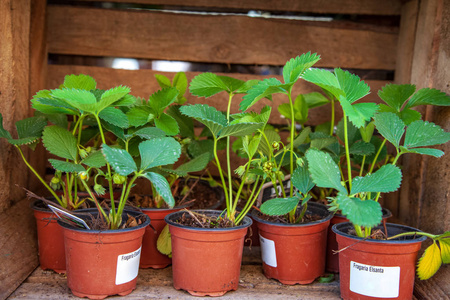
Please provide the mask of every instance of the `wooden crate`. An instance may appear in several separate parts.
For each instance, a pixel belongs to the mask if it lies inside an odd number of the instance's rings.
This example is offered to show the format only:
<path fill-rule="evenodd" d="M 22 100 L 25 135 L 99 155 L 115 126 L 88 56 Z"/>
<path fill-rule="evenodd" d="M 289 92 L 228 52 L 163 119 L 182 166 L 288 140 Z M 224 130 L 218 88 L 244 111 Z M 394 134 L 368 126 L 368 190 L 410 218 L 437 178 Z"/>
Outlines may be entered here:
<path fill-rule="evenodd" d="M 148 60 L 172 60 L 233 66 L 266 66 L 280 67 L 289 59 L 308 51 L 317 52 L 323 57 L 317 66 L 329 68 L 339 67 L 363 74 L 373 92 L 366 99 L 378 101 L 376 91 L 388 82 L 417 84 L 418 88 L 433 87 L 450 93 L 449 49 L 450 4 L 448 0 L 398 0 L 384 1 L 370 0 L 306 1 L 284 0 L 249 1 L 189 0 L 114 0 L 120 7 L 105 7 L 102 1 L 66 1 L 24 0 L 1 0 L 0 7 L 0 111 L 3 115 L 3 126 L 12 131 L 15 121 L 32 114 L 29 99 L 40 89 L 58 87 L 66 74 L 86 73 L 97 79 L 100 88 L 107 88 L 120 84 L 130 85 L 133 95 L 147 97 L 158 88 L 153 74 L 160 73 L 151 69 L 121 70 L 97 66 L 102 57 L 134 58 Z M 0 145 L 0 250 L 0 298 L 5 298 L 36 268 L 37 262 L 34 222 L 22 189 L 16 186 L 37 190 L 41 187 L 23 163 L 16 150 L 1 140 Z M 404 179 L 401 191 L 384 200 L 384 206 L 390 208 L 400 221 L 425 230 L 438 233 L 450 229 L 450 200 L 449 154 L 440 159 L 406 157 L 402 160 Z M 427 108 L 422 110 L 428 119 L 450 131 L 450 110 L 446 108 Z M 45 152 L 38 148 L 36 153 L 25 152 L 26 156 L 41 174 L 45 173 Z M 311 110 L 309 125 L 321 124 L 331 114 L 328 108 Z M 224 95 L 211 99 L 200 99 L 188 96 L 190 103 L 208 102 L 220 109 L 224 109 Z M 314 92 L 315 88 L 306 83 L 299 83 L 294 93 Z M 246 11 L 270 11 L 272 17 L 248 17 Z M 241 79 L 273 77 L 271 76 L 230 73 L 226 74 Z M 270 122 L 274 124 L 284 124 L 284 120 L 273 112 Z M 286 101 L 281 97 L 274 97 L 274 106 Z M 57 58 L 58 64 L 48 64 L 49 55 Z M 299 16 L 332 18 L 333 20 L 300 18 Z M 393 78 L 385 77 L 381 79 L 373 74 L 392 74 Z M 186 72 L 190 80 L 197 72 Z M 446 145 L 440 148 L 448 153 L 450 146 Z M 173 73 L 163 73 L 171 78 Z M 440 287 L 448 294 L 448 289 Z"/>

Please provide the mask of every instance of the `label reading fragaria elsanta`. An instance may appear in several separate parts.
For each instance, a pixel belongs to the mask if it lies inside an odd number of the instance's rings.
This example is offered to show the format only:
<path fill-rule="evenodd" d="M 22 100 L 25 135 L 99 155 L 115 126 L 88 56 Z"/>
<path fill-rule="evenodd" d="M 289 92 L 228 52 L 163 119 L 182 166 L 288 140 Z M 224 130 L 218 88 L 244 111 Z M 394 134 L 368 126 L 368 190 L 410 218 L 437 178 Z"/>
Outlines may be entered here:
<path fill-rule="evenodd" d="M 264 263 L 272 267 L 277 267 L 276 253 L 275 249 L 275 245 L 274 241 L 265 238 L 260 235 L 260 242 L 262 259 Z"/>
<path fill-rule="evenodd" d="M 367 296 L 383 298 L 389 298 L 398 297 L 399 293 L 400 273 L 400 267 L 373 266 L 351 261 L 350 264 L 350 291 Z"/>
<path fill-rule="evenodd" d="M 119 255 L 117 263 L 116 276 L 115 284 L 117 285 L 126 283 L 136 278 L 138 274 L 140 260 L 141 248 L 130 253 Z"/>

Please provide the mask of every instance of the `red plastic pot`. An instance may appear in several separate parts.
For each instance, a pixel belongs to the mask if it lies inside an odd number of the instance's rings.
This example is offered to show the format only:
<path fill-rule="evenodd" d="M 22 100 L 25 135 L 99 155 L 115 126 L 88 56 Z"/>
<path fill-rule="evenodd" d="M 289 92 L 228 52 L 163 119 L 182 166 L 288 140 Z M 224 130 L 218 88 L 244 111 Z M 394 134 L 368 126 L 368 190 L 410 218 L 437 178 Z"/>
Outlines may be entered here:
<path fill-rule="evenodd" d="M 172 259 L 166 255 L 159 252 L 157 248 L 157 240 L 161 232 L 166 225 L 167 224 L 164 220 L 165 216 L 171 213 L 179 211 L 182 208 L 164 209 L 158 209 L 142 208 L 143 213 L 145 213 L 151 220 L 152 225 L 146 227 L 145 232 L 142 243 L 142 249 L 140 263 L 140 268 L 151 268 L 158 269 L 166 267 L 172 263 Z"/>
<path fill-rule="evenodd" d="M 410 236 L 402 238 L 402 240 L 388 240 L 390 241 L 364 239 L 346 233 L 354 226 L 350 223 L 341 223 L 333 226 L 332 230 L 337 234 L 337 238 L 339 249 L 347 248 L 339 253 L 340 283 L 341 298 L 346 299 L 411 299 L 413 294 L 416 259 L 422 243 L 427 237 L 416 237 Z M 419 230 L 411 227 L 400 225 L 387 223 L 386 226 L 389 237 L 400 233 L 419 231 Z M 379 228 L 384 231 L 383 227 Z"/>
<path fill-rule="evenodd" d="M 47 208 L 42 208 L 45 206 L 42 201 L 38 200 L 31 205 L 36 219 L 40 267 L 45 270 L 48 269 L 53 270 L 58 273 L 66 273 L 66 263 L 64 245 L 64 240 L 62 228 L 57 223 L 56 216 Z"/>
<path fill-rule="evenodd" d="M 185 290 L 195 296 L 223 296 L 227 291 L 234 290 L 238 288 L 244 240 L 248 227 L 253 223 L 249 217 L 245 217 L 241 225 L 232 228 L 214 229 L 209 229 L 188 227 L 178 224 L 177 222 L 184 212 L 180 211 L 168 215 L 165 219 L 168 224 L 171 235 L 172 249 L 172 258 L 173 284 L 175 288 Z M 219 215 L 222 211 L 206 210 L 197 210 L 196 212 L 202 213 L 210 216 Z"/>
<path fill-rule="evenodd" d="M 326 272 L 339 273 L 339 255 L 334 253 L 338 250 L 338 245 L 335 232 L 333 232 L 332 227 L 333 225 L 350 221 L 347 218 L 339 214 L 335 214 L 331 220 L 330 225 L 328 229 L 327 243 Z M 388 218 L 392 217 L 392 213 L 387 209 L 382 207 L 382 220 L 383 224 L 386 224 Z"/>
<path fill-rule="evenodd" d="M 282 283 L 287 285 L 300 284 L 307 284 L 312 282 L 324 273 L 325 269 L 325 259 L 327 236 L 327 230 L 332 216 L 324 205 L 312 202 L 308 204 L 307 214 L 318 214 L 324 218 L 320 220 L 304 224 L 286 224 L 274 223 L 263 220 L 255 213 L 251 214 L 257 223 L 259 232 L 264 275 L 268 278 L 276 279 Z"/>
<path fill-rule="evenodd" d="M 63 227 L 66 257 L 67 279 L 68 286 L 74 295 L 80 297 L 87 297 L 91 299 L 102 299 L 108 296 L 117 294 L 123 296 L 132 292 L 136 285 L 143 236 L 146 228 L 151 221 L 146 216 L 146 221 L 141 225 L 131 228 L 116 230 L 97 231 L 75 228 L 59 221 L 57 223 Z M 133 211 L 126 211 L 124 214 L 124 221 L 126 221 L 126 215 L 129 214 L 135 216 L 141 214 Z"/>

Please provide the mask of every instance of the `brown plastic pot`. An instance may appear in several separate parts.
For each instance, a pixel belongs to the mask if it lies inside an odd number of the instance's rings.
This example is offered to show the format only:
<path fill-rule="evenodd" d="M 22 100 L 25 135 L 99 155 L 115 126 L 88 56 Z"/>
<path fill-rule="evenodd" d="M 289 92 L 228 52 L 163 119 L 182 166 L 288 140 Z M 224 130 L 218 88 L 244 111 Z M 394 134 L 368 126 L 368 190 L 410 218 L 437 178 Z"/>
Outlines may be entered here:
<path fill-rule="evenodd" d="M 335 214 L 331 220 L 330 225 L 328 229 L 327 243 L 326 272 L 339 273 L 339 255 L 335 253 L 338 249 L 338 245 L 335 232 L 333 232 L 332 227 L 333 225 L 350 221 L 347 218 L 340 214 Z M 382 208 L 382 224 L 386 224 L 388 218 L 392 217 L 392 213 L 386 208 Z"/>
<path fill-rule="evenodd" d="M 67 281 L 68 286 L 74 295 L 80 297 L 87 297 L 91 299 L 102 299 L 108 296 L 117 294 L 123 296 L 132 292 L 136 285 L 143 236 L 146 228 L 151 221 L 146 216 L 146 221 L 141 225 L 131 228 L 116 230 L 110 230 L 100 231 L 75 228 L 59 221 L 57 223 L 63 227 L 66 257 Z M 123 218 L 125 222 L 128 214 L 135 216 L 142 214 L 134 211 L 126 211 Z"/>
<path fill-rule="evenodd" d="M 46 206 L 41 200 L 33 201 L 32 208 L 36 219 L 38 243 L 40 267 L 45 270 L 48 269 L 53 270 L 58 273 L 66 273 L 66 263 L 64 245 L 64 238 L 62 228 L 57 223 L 57 218 L 50 209 L 42 207 Z"/>
<path fill-rule="evenodd" d="M 185 212 L 180 211 L 168 215 L 165 219 L 168 224 L 171 235 L 172 249 L 172 259 L 173 281 L 174 288 L 185 290 L 195 296 L 223 296 L 227 291 L 234 290 L 238 288 L 244 240 L 248 227 L 253 223 L 249 217 L 245 217 L 242 223 L 238 226 L 230 228 L 216 229 L 209 229 L 188 227 L 178 224 L 177 222 Z M 218 216 L 222 211 L 208 210 L 196 210 L 195 212 L 203 213 L 209 216 Z"/>
<path fill-rule="evenodd" d="M 340 283 L 341 298 L 346 299 L 411 299 L 414 287 L 415 269 L 417 255 L 422 243 L 427 237 L 422 236 L 412 237 L 414 236 L 403 237 L 402 240 L 388 240 L 390 241 L 364 239 L 348 234 L 348 230 L 353 229 L 353 224 L 347 222 L 334 225 L 332 229 L 337 235 L 339 249 L 347 248 L 339 253 Z M 417 232 L 420 230 L 410 227 L 396 224 L 386 223 L 388 236 L 392 236 L 404 232 Z M 384 227 L 378 227 L 380 229 L 384 231 Z"/>
<path fill-rule="evenodd" d="M 259 232 L 264 275 L 268 278 L 276 279 L 282 283 L 287 285 L 300 284 L 307 284 L 312 282 L 324 273 L 325 269 L 325 259 L 327 236 L 327 231 L 332 215 L 324 205 L 312 202 L 308 204 L 307 214 L 319 214 L 323 219 L 305 224 L 286 224 L 274 223 L 263 220 L 254 212 L 252 216 L 257 223 Z"/>

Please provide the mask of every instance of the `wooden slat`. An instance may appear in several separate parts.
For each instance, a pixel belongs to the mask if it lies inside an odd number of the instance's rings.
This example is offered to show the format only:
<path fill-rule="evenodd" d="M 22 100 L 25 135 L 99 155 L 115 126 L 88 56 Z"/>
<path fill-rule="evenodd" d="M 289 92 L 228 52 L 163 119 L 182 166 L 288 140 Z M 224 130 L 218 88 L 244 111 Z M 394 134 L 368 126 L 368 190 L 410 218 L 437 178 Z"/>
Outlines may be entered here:
<path fill-rule="evenodd" d="M 304 0 L 300 1 L 286 0 L 270 0 L 266 1 L 254 0 L 248 0 L 244 1 L 238 0 L 230 0 L 226 1 L 218 0 L 167 0 L 163 1 L 159 0 L 113 0 L 108 2 L 130 3 L 141 4 L 174 6 L 197 7 L 217 8 L 251 10 L 276 11 L 302 12 L 309 13 L 332 14 L 356 14 L 379 15 L 399 15 L 401 10 L 401 0 L 382 1 L 374 0 L 341 0 L 337 1 L 321 0 Z M 104 0 L 94 0 L 99 2 Z"/>
<path fill-rule="evenodd" d="M 361 29 L 357 26 L 349 27 L 327 22 L 308 22 L 292 20 L 252 18 L 246 16 L 181 14 L 136 10 L 114 10 L 59 6 L 48 6 L 48 40 L 50 53 L 79 55 L 124 57 L 221 63 L 284 65 L 287 60 L 294 56 L 310 51 L 320 53 L 323 58 L 317 66 L 369 69 L 393 70 L 395 66 L 395 56 L 397 44 L 397 32 L 386 30 Z"/>
<path fill-rule="evenodd" d="M 148 99 L 149 95 L 160 89 L 154 76 L 156 74 L 162 74 L 171 79 L 175 73 L 152 71 L 154 70 L 125 70 L 85 66 L 53 65 L 49 65 L 47 88 L 57 88 L 63 81 L 65 75 L 72 74 L 88 74 L 96 79 L 99 88 L 108 89 L 121 84 L 131 87 L 131 94 Z M 276 108 L 279 104 L 289 102 L 285 95 L 278 94 L 273 96 L 273 103 L 265 99 L 262 100 L 254 106 L 254 110 L 258 111 L 265 105 L 271 105 L 273 108 L 271 116 L 270 123 L 283 125 L 287 124 L 285 119 L 281 118 Z M 188 99 L 188 103 L 206 103 L 216 107 L 219 110 L 226 111 L 227 107 L 227 95 L 223 93 L 218 94 L 213 97 L 206 99 L 193 96 L 189 92 L 185 95 Z M 313 109 L 309 113 L 309 125 L 315 125 L 320 124 L 329 120 L 331 112 L 330 105 Z M 376 90 L 377 91 L 389 81 L 370 81 L 366 81 L 372 89 L 372 93 L 363 99 L 366 101 L 379 101 Z M 307 93 L 319 90 L 313 85 L 303 81 L 299 81 L 294 87 L 293 94 Z M 273 76 L 264 76 L 239 74 L 220 74 L 237 78 L 243 80 L 268 78 Z M 234 100 L 232 109 L 232 113 L 238 112 L 238 105 L 242 97 L 237 95 Z M 186 72 L 189 81 L 199 73 L 194 72 Z M 336 120 L 340 120 L 342 116 L 342 111 L 337 108 L 336 115 Z M 274 76 L 280 80 L 282 80 L 282 76 Z"/>
<path fill-rule="evenodd" d="M 5 299 L 19 286 L 38 265 L 35 223 L 32 210 L 29 208 L 30 202 L 28 199 L 24 199 L 0 215 L 0 283 L 0 299 Z"/>

